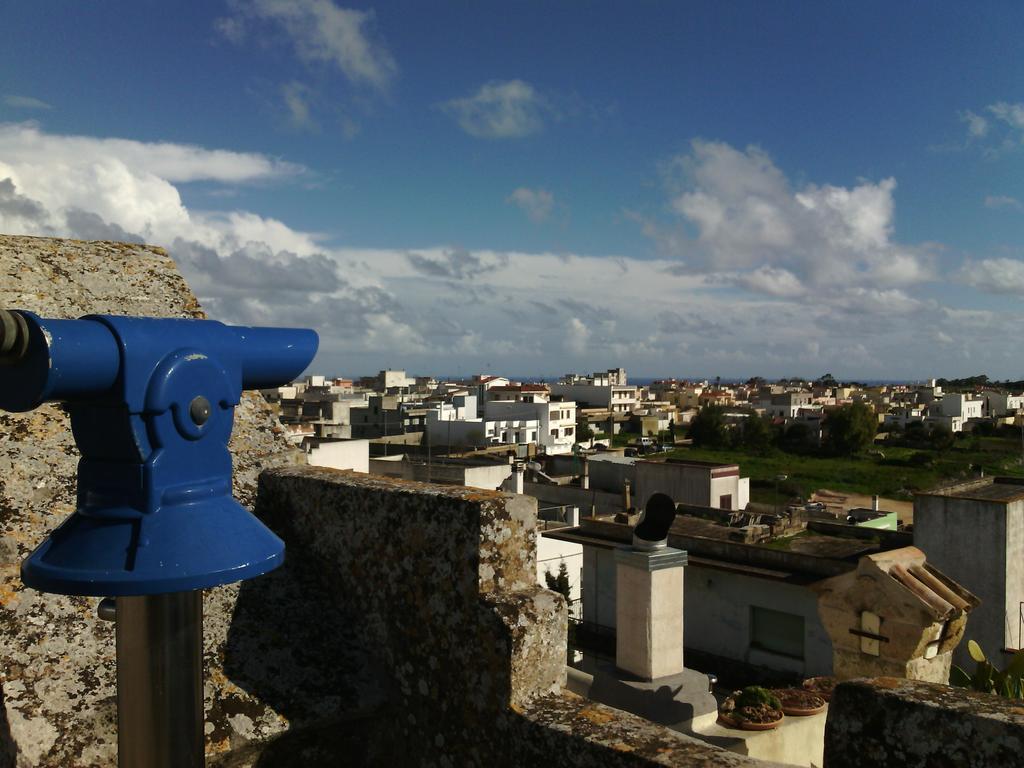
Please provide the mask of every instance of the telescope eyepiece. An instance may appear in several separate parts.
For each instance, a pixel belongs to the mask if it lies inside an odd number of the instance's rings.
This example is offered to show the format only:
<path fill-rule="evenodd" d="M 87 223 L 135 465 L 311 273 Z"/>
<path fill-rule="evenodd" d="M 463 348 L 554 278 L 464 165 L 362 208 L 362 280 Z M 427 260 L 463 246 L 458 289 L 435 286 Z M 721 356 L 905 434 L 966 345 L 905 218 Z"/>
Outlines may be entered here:
<path fill-rule="evenodd" d="M 27 323 L 21 313 L 0 309 L 0 364 L 14 364 L 19 362 L 27 355 L 29 344 L 29 331 Z"/>

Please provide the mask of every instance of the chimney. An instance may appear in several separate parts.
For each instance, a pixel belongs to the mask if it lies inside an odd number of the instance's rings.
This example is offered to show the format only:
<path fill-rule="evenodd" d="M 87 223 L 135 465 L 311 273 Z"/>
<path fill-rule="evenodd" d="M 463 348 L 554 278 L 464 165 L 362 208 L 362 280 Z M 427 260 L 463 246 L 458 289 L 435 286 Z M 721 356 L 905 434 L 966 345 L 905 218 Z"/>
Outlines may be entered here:
<path fill-rule="evenodd" d="M 879 511 L 879 497 L 877 494 L 872 496 L 872 511 Z"/>
<path fill-rule="evenodd" d="M 582 462 L 581 489 L 589 489 L 589 461 L 587 455 L 581 456 Z"/>
<path fill-rule="evenodd" d="M 667 546 L 667 534 L 675 515 L 675 504 L 665 494 L 655 494 L 648 503 L 641 521 L 634 530 L 633 545 L 616 550 L 616 665 L 619 669 L 648 681 L 679 674 L 683 672 L 683 569 L 687 561 L 687 552 Z"/>
<path fill-rule="evenodd" d="M 512 474 L 502 483 L 502 489 L 508 492 L 519 494 L 523 494 L 524 490 L 524 477 L 525 467 L 523 462 L 519 461 L 515 461 L 512 465 Z"/>
<path fill-rule="evenodd" d="M 623 497 L 624 511 L 628 514 L 631 507 L 631 487 L 630 480 L 624 480 L 623 493 Z"/>

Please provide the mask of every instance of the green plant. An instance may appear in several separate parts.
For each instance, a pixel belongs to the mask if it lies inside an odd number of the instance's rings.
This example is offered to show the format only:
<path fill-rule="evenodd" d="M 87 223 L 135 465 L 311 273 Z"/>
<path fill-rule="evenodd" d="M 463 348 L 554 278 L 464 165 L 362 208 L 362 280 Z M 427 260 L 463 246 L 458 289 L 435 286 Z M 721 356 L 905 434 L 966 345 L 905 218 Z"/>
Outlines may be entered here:
<path fill-rule="evenodd" d="M 691 422 L 687 433 L 689 438 L 693 441 L 694 445 L 716 449 L 722 449 L 727 447 L 729 443 L 729 434 L 726 427 L 723 408 L 715 406 L 706 406 L 700 410 Z"/>
<path fill-rule="evenodd" d="M 988 661 L 979 644 L 972 640 L 968 640 L 968 650 L 976 665 L 974 674 L 970 675 L 956 664 L 951 668 L 950 685 L 998 695 L 1011 699 L 1024 699 L 1024 650 L 1017 650 L 1006 669 L 1001 671 Z"/>
<path fill-rule="evenodd" d="M 567 566 L 564 561 L 560 562 L 557 575 L 552 574 L 550 570 L 546 570 L 545 575 L 545 579 L 548 589 L 558 592 L 564 596 L 567 602 L 571 601 L 571 589 Z"/>
<path fill-rule="evenodd" d="M 778 697 L 766 689 L 760 686 L 748 686 L 742 690 L 740 694 L 735 700 L 736 709 L 738 710 L 744 707 L 757 707 L 766 705 L 772 709 L 781 710 L 781 702 Z"/>
<path fill-rule="evenodd" d="M 867 449 L 872 443 L 878 424 L 873 412 L 866 404 L 858 402 L 840 406 L 828 412 L 824 422 L 826 433 L 823 439 L 823 446 L 835 455 L 850 456 Z"/>

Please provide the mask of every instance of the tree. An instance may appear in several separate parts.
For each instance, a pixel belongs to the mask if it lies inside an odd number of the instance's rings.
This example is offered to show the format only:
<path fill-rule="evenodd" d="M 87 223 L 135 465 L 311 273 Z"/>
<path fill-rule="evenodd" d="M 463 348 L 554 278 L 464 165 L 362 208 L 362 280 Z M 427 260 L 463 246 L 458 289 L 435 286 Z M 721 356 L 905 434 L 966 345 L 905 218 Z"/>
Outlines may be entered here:
<path fill-rule="evenodd" d="M 702 447 L 720 449 L 728 446 L 728 433 L 726 429 L 723 408 L 715 406 L 706 406 L 700 410 L 690 423 L 688 435 L 696 447 Z"/>
<path fill-rule="evenodd" d="M 849 456 L 866 449 L 872 442 L 877 429 L 877 420 L 873 412 L 866 404 L 858 402 L 838 407 L 827 414 L 824 424 L 827 431 L 824 442 L 827 449 L 837 455 Z"/>
<path fill-rule="evenodd" d="M 780 447 L 789 452 L 798 453 L 808 448 L 811 440 L 811 431 L 809 426 L 805 423 L 797 421 L 785 428 L 780 437 Z"/>
<path fill-rule="evenodd" d="M 773 438 L 771 426 L 766 418 L 751 413 L 743 422 L 740 440 L 741 447 L 749 451 L 761 454 L 767 453 L 771 447 Z"/>
<path fill-rule="evenodd" d="M 928 436 L 928 441 L 932 448 L 941 454 L 950 449 L 955 444 L 955 437 L 953 433 L 942 424 L 934 424 Z"/>
<path fill-rule="evenodd" d="M 571 587 L 566 563 L 563 559 L 559 565 L 558 573 L 554 576 L 549 570 L 545 570 L 545 579 L 548 589 L 558 592 L 565 598 L 568 608 L 570 620 L 568 625 L 567 648 L 567 662 L 573 662 L 575 656 L 576 644 L 576 622 L 574 618 L 574 606 L 571 599 Z"/>
<path fill-rule="evenodd" d="M 548 588 L 561 594 L 565 597 L 567 603 L 571 602 L 571 589 L 567 566 L 563 559 L 560 563 L 557 575 L 552 574 L 548 569 L 545 573 L 545 580 Z"/>

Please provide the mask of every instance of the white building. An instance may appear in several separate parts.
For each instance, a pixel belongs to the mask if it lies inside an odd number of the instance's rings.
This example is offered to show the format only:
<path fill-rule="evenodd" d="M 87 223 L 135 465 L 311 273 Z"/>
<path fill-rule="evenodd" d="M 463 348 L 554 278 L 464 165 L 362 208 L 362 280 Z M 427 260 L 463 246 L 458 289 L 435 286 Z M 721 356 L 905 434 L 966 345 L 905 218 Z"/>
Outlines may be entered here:
<path fill-rule="evenodd" d="M 938 412 L 931 414 L 949 417 L 957 417 L 965 421 L 974 418 L 982 418 L 985 400 L 978 398 L 974 398 L 962 393 L 945 393 L 938 405 Z"/>
<path fill-rule="evenodd" d="M 1024 598 L 1024 481 L 1013 478 L 983 478 L 914 495 L 914 544 L 928 554 L 929 560 L 946 575 L 962 584 L 981 599 L 981 605 L 972 613 L 967 631 L 968 636 L 977 641 L 996 666 L 1002 668 L 1014 650 L 1024 648 L 1024 621 L 1022 617 Z M 954 654 L 954 663 L 973 669 L 973 665 L 964 647 Z"/>
<path fill-rule="evenodd" d="M 814 398 L 812 392 L 800 391 L 792 391 L 776 394 L 771 394 L 760 402 L 760 407 L 764 408 L 767 417 L 781 417 L 787 419 L 793 419 L 803 410 L 816 408 L 820 410 L 822 406 L 813 404 Z"/>
<path fill-rule="evenodd" d="M 636 386 L 587 383 L 557 383 L 551 385 L 551 395 L 560 396 L 568 400 L 581 403 L 593 408 L 601 408 L 616 413 L 629 413 L 635 409 L 637 402 L 637 390 Z"/>
<path fill-rule="evenodd" d="M 369 472 L 369 440 L 325 440 L 317 438 L 306 438 L 302 443 L 301 447 L 306 454 L 308 465 L 355 471 L 365 473 Z"/>
<path fill-rule="evenodd" d="M 486 421 L 507 421 L 512 420 L 533 421 L 538 424 L 537 444 L 550 454 L 570 453 L 576 441 L 576 402 L 556 400 L 551 402 L 492 401 L 485 404 L 484 412 Z"/>
<path fill-rule="evenodd" d="M 1015 395 L 1001 392 L 990 391 L 984 393 L 983 397 L 985 405 L 984 410 L 986 416 L 998 417 L 1014 415 L 1024 408 L 1024 394 Z"/>
<path fill-rule="evenodd" d="M 925 419 L 925 408 L 922 406 L 915 406 L 911 405 L 893 409 L 888 413 L 884 414 L 883 423 L 885 427 L 897 426 L 901 428 L 905 429 L 909 423 L 916 422 L 923 422 Z"/>

